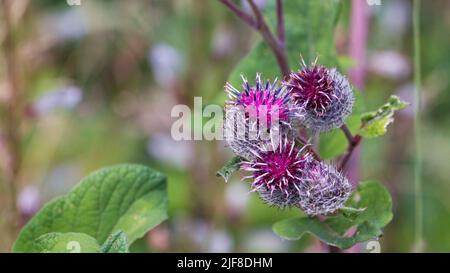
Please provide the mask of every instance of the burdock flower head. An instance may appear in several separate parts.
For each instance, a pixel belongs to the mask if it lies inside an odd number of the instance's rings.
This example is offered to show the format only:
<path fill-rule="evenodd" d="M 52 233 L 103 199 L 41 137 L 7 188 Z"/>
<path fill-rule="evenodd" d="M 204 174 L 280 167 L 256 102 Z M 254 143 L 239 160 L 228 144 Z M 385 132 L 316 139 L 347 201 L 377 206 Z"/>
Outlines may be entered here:
<path fill-rule="evenodd" d="M 279 85 L 277 81 L 271 82 L 262 82 L 260 74 L 256 74 L 255 86 L 251 85 L 243 76 L 242 92 L 238 90 L 229 83 L 225 84 L 225 90 L 230 98 L 226 103 L 225 108 L 226 118 L 224 126 L 225 139 L 232 150 L 238 155 L 247 159 L 253 158 L 255 156 L 250 152 L 265 143 L 278 143 L 281 134 L 290 127 L 290 121 L 293 110 L 293 105 L 289 95 L 285 88 Z"/>
<path fill-rule="evenodd" d="M 255 156 L 253 160 L 241 162 L 242 169 L 252 174 L 243 178 L 252 180 L 252 191 L 258 193 L 261 199 L 270 205 L 280 207 L 299 207 L 309 216 L 324 215 L 332 213 L 343 206 L 345 202 L 349 197 L 352 191 L 352 187 L 346 178 L 337 171 L 334 167 L 318 161 L 313 158 L 304 148 L 298 149 L 293 141 L 290 141 L 285 138 L 279 142 L 277 149 L 266 149 L 262 148 L 253 152 Z"/>
<path fill-rule="evenodd" d="M 253 160 L 241 162 L 241 166 L 243 170 L 252 172 L 252 174 L 243 178 L 253 180 L 252 185 L 252 192 L 258 192 L 263 201 L 271 205 L 281 207 L 285 207 L 300 206 L 299 194 L 300 188 L 299 184 L 304 174 L 304 168 L 311 159 L 311 155 L 302 149 L 295 148 L 295 143 L 284 138 L 280 140 L 278 147 L 272 147 L 268 149 L 266 146 L 251 152 L 255 155 Z"/>
<path fill-rule="evenodd" d="M 323 66 L 317 65 L 315 61 L 311 66 L 307 66 L 303 60 L 301 70 L 291 73 L 288 80 L 283 83 L 289 90 L 292 94 L 293 101 L 299 107 L 303 125 L 315 131 L 322 132 L 327 131 L 342 126 L 345 119 L 352 111 L 354 100 L 352 89 L 347 79 L 335 69 L 329 69 Z"/>
<path fill-rule="evenodd" d="M 319 161 L 311 161 L 305 167 L 308 171 L 303 173 L 299 187 L 300 200 L 299 207 L 307 214 L 311 216 L 320 215 L 326 215 L 332 213 L 341 208 L 350 196 L 352 191 L 351 185 L 345 176 L 344 176 L 332 166 Z"/>

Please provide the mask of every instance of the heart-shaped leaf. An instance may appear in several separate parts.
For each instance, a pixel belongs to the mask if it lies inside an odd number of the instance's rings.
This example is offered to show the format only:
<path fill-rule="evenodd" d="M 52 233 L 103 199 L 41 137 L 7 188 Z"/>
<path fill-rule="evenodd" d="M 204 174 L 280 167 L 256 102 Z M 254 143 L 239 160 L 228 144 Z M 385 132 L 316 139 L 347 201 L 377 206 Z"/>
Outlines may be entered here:
<path fill-rule="evenodd" d="M 122 231 L 121 230 L 109 236 L 107 240 L 105 242 L 101 247 L 100 252 L 105 253 L 127 253 L 129 252 L 128 245 L 128 240 L 126 234 Z"/>
<path fill-rule="evenodd" d="M 95 238 L 83 233 L 63 233 L 55 232 L 53 233 L 49 233 L 42 235 L 36 239 L 33 243 L 33 252 L 46 253 L 94 253 L 99 251 L 100 247 Z"/>
<path fill-rule="evenodd" d="M 38 212 L 23 229 L 13 247 L 14 252 L 34 252 L 33 241 L 40 236 L 47 233 L 58 232 L 66 233 L 71 232 L 84 233 L 96 239 L 102 245 L 109 235 L 121 230 L 126 233 L 130 244 L 167 218 L 167 200 L 166 179 L 164 175 L 147 167 L 139 165 L 118 165 L 97 171 L 86 177 L 67 195 L 60 197 L 49 203 Z"/>

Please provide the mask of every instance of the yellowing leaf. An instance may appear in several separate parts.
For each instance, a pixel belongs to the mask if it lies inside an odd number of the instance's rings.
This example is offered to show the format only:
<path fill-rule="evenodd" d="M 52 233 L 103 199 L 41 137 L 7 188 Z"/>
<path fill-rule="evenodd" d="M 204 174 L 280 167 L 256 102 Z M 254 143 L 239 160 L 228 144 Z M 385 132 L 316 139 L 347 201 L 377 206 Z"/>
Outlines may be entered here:
<path fill-rule="evenodd" d="M 395 111 L 405 108 L 408 104 L 400 99 L 398 96 L 392 95 L 389 99 L 387 103 L 375 111 L 364 113 L 361 116 L 361 120 L 362 124 L 360 129 L 358 133 L 364 137 L 368 138 L 372 138 L 377 137 L 384 135 L 387 131 L 387 126 L 394 121 L 394 115 Z"/>

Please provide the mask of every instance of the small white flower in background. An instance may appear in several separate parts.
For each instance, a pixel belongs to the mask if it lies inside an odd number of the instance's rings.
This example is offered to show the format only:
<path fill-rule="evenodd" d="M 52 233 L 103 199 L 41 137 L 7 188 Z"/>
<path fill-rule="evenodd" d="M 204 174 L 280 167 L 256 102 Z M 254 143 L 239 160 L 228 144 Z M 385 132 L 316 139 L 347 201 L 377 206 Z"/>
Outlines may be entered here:
<path fill-rule="evenodd" d="M 183 54 L 179 50 L 168 44 L 164 43 L 158 43 L 151 48 L 148 55 L 148 61 L 152 69 L 153 74 L 156 81 L 160 86 L 165 88 L 169 88 L 176 82 L 183 71 L 184 64 L 185 62 Z"/>
<path fill-rule="evenodd" d="M 248 13 L 253 14 L 251 7 L 247 0 L 242 0 L 241 3 L 242 6 L 244 10 Z M 254 0 L 255 5 L 257 6 L 259 10 L 263 10 L 265 7 L 267 3 L 267 1 L 265 0 Z"/>
<path fill-rule="evenodd" d="M 42 196 L 44 200 L 49 200 L 57 196 L 63 195 L 70 191 L 71 188 L 77 184 L 79 180 L 83 177 L 84 172 L 82 167 L 76 164 L 72 163 L 64 163 L 55 166 L 47 172 L 45 172 L 49 174 L 41 179 L 43 183 L 41 187 Z"/>
<path fill-rule="evenodd" d="M 236 46 L 236 38 L 233 32 L 226 28 L 219 28 L 218 30 L 214 32 L 214 35 L 212 41 L 212 50 L 215 56 L 219 58 L 223 58 L 228 56 L 232 54 Z"/>
<path fill-rule="evenodd" d="M 205 247 L 205 243 L 207 239 L 209 231 L 208 223 L 205 221 L 201 219 L 185 219 L 182 228 L 186 234 L 180 233 L 184 236 L 188 235 L 189 237 L 196 246 L 203 248 Z"/>
<path fill-rule="evenodd" d="M 383 51 L 379 52 L 376 52 L 371 55 L 369 61 L 369 68 L 372 72 L 390 79 L 402 79 L 406 78 L 410 75 L 411 71 L 411 65 L 408 58 L 395 51 Z"/>
<path fill-rule="evenodd" d="M 247 236 L 244 236 L 244 247 L 246 252 L 284 252 L 288 251 L 289 242 L 285 241 L 278 237 L 274 234 L 270 227 L 266 229 L 253 230 L 250 232 L 248 232 Z"/>
<path fill-rule="evenodd" d="M 158 160 L 171 165 L 181 168 L 187 167 L 192 157 L 192 148 L 189 142 L 181 141 L 176 141 L 168 134 L 157 133 L 159 134 L 153 134 L 149 140 L 147 146 L 147 151 L 150 156 Z"/>
<path fill-rule="evenodd" d="M 391 39 L 402 39 L 402 35 L 408 30 L 411 20 L 410 16 L 411 12 L 411 6 L 410 1 L 385 1 L 383 4 L 381 9 L 374 9 L 374 11 L 378 13 L 377 16 L 380 16 L 379 20 L 376 20 L 379 25 L 378 27 L 382 33 L 383 37 L 387 36 Z"/>
<path fill-rule="evenodd" d="M 397 88 L 395 92 L 395 94 L 405 101 L 414 101 L 414 95 L 415 87 L 414 83 L 410 82 L 409 82 Z M 406 108 L 399 112 L 399 115 L 412 119 L 414 118 L 414 107 L 406 107 Z M 429 101 L 427 97 L 424 97 L 421 101 L 421 107 L 420 107 L 422 111 L 426 109 L 425 108 L 428 102 Z"/>
<path fill-rule="evenodd" d="M 17 206 L 19 210 L 22 214 L 30 216 L 35 214 L 39 209 L 41 205 L 41 198 L 39 190 L 36 186 L 32 185 L 29 185 L 25 187 L 20 191 L 17 201 Z"/>
<path fill-rule="evenodd" d="M 230 235 L 226 231 L 220 230 L 216 230 L 218 231 L 213 231 L 210 235 L 208 242 L 207 252 L 212 253 L 227 253 L 232 251 L 233 249 L 233 241 Z"/>
<path fill-rule="evenodd" d="M 55 36 L 58 40 L 62 41 L 71 40 L 76 40 L 86 36 L 89 30 L 89 18 L 79 9 L 68 9 L 64 11 L 59 11 L 58 13 L 51 15 L 44 22 L 42 26 L 42 31 L 45 33 L 50 33 Z"/>
<path fill-rule="evenodd" d="M 246 208 L 248 204 L 250 196 L 248 186 L 243 183 L 239 181 L 234 181 L 230 183 L 227 183 L 225 191 L 225 202 L 229 210 L 233 213 L 243 213 Z"/>
<path fill-rule="evenodd" d="M 194 247 L 201 252 L 232 252 L 234 245 L 233 237 L 225 230 L 215 230 L 207 221 L 200 219 L 193 219 L 180 216 L 172 216 L 173 228 L 172 238 L 177 238 L 173 241 L 182 242 L 190 247 Z"/>
<path fill-rule="evenodd" d="M 40 116 L 48 114 L 56 110 L 62 109 L 66 109 L 68 110 L 72 109 L 80 103 L 82 99 L 82 93 L 81 89 L 75 86 L 66 86 L 48 92 L 41 97 L 34 103 L 33 108 L 36 113 Z"/>

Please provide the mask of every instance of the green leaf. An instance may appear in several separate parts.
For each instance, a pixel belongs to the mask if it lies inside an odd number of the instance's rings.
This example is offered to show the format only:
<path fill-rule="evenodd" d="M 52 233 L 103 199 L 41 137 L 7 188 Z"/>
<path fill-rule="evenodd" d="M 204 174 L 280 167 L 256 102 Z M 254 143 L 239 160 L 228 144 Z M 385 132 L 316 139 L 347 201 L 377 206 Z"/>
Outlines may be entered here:
<path fill-rule="evenodd" d="M 367 181 L 360 184 L 357 191 L 353 195 L 351 199 L 347 202 L 346 206 L 361 209 L 366 209 L 362 212 L 357 214 L 357 216 L 354 220 L 354 223 L 360 224 L 365 222 L 369 222 L 380 229 L 385 226 L 391 221 L 393 216 L 392 211 L 392 200 L 389 191 L 380 183 L 372 181 Z"/>
<path fill-rule="evenodd" d="M 376 238 L 382 235 L 382 228 L 386 226 L 392 219 L 392 201 L 389 193 L 384 186 L 376 182 L 368 181 L 360 184 L 357 190 L 346 204 L 346 206 L 356 209 L 356 211 L 341 211 L 336 215 L 327 217 L 323 222 L 317 218 L 302 217 L 283 220 L 274 224 L 273 229 L 276 234 L 283 238 L 290 240 L 297 240 L 307 233 L 312 234 L 324 242 L 330 245 L 345 249 L 350 247 L 357 243 Z M 347 236 L 346 233 L 352 226 L 357 231 L 351 236 Z"/>
<path fill-rule="evenodd" d="M 299 69 L 300 57 L 300 53 L 304 58 L 306 62 L 313 62 L 318 56 L 320 63 L 331 66 L 337 65 L 334 43 L 334 32 L 336 21 L 338 17 L 340 9 L 340 0 L 319 1 L 315 0 L 284 1 L 286 39 L 287 53 L 291 69 L 295 71 Z M 244 75 L 250 79 L 254 78 L 257 72 L 261 72 L 264 79 L 282 79 L 280 70 L 273 53 L 264 41 L 260 41 L 251 51 L 235 68 L 229 78 L 230 83 L 236 86 L 241 86 L 240 74 Z M 270 1 L 267 6 L 264 13 L 268 23 L 274 31 L 276 24 L 276 18 L 275 1 Z"/>
<path fill-rule="evenodd" d="M 337 246 L 343 248 L 347 248 L 351 246 L 350 239 L 342 236 L 333 230 L 320 220 L 316 218 L 308 218 L 305 217 L 301 218 L 294 218 L 280 221 L 274 224 L 273 229 L 276 234 L 285 239 L 292 240 L 298 240 L 307 233 L 311 233 L 323 242 L 327 243 L 329 245 Z"/>
<path fill-rule="evenodd" d="M 94 238 L 102 245 L 110 234 L 122 230 L 128 235 L 129 244 L 141 237 L 148 231 L 163 221 L 167 218 L 167 202 L 166 179 L 164 175 L 147 167 L 139 165 L 118 165 L 97 171 L 86 177 L 71 191 L 66 195 L 58 198 L 44 206 L 29 222 L 20 233 L 13 247 L 14 252 L 35 252 L 32 242 L 41 235 L 53 232 L 73 232 L 84 233 Z"/>
<path fill-rule="evenodd" d="M 384 135 L 387 131 L 387 126 L 395 120 L 393 118 L 395 111 L 405 108 L 408 104 L 400 99 L 398 96 L 392 95 L 388 100 L 388 102 L 381 107 L 375 111 L 365 113 L 361 115 L 361 119 L 362 125 L 359 131 L 359 134 L 367 138 L 371 138 L 378 137 Z"/>
<path fill-rule="evenodd" d="M 126 234 L 122 231 L 121 230 L 109 236 L 107 240 L 105 242 L 101 247 L 100 252 L 105 253 L 127 253 L 129 252 L 128 245 L 128 240 Z"/>
<path fill-rule="evenodd" d="M 52 233 L 48 233 L 40 236 L 33 242 L 33 251 L 41 253 L 94 253 L 99 251 L 100 247 L 96 240 L 90 236 L 86 234 L 82 233 L 63 233 L 56 232 Z"/>
<path fill-rule="evenodd" d="M 216 176 L 220 176 L 224 178 L 225 182 L 228 182 L 228 180 L 234 172 L 238 171 L 240 167 L 240 163 L 242 160 L 242 158 L 237 156 L 235 156 L 222 167 L 216 174 Z"/>

